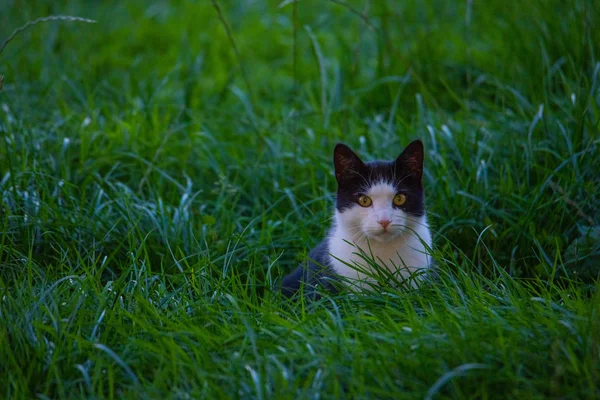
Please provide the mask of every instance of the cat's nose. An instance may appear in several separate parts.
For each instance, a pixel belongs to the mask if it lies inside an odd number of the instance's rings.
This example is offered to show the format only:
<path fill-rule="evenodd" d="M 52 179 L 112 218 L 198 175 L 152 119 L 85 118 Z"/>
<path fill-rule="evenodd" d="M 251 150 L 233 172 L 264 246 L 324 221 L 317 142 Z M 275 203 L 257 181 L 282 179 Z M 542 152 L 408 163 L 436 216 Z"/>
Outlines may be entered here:
<path fill-rule="evenodd" d="M 385 229 L 390 225 L 391 221 L 387 219 L 383 219 L 378 221 L 377 222 Z"/>

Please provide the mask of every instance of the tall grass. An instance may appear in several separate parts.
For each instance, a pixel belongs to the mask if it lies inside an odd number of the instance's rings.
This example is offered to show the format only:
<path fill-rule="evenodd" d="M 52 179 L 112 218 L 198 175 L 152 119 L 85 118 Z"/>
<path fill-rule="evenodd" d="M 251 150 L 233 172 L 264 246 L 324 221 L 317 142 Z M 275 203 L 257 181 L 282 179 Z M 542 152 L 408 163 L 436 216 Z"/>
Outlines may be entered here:
<path fill-rule="evenodd" d="M 99 21 L 93 25 L 42 24 L 17 36 L 0 56 L 0 72 L 6 76 L 0 99 L 0 394 L 8 398 L 118 397 L 229 398 L 597 398 L 600 394 L 600 324 L 598 320 L 598 210 L 600 205 L 598 172 L 599 74 L 600 13 L 595 2 L 438 1 L 148 2 L 93 3 L 40 0 L 33 2 L 8 2 L 0 7 L 0 38 L 7 38 L 17 27 L 46 14 L 73 14 Z M 335 184 L 330 168 L 333 144 L 344 140 L 367 158 L 394 158 L 410 139 L 423 138 L 427 149 L 425 182 L 428 210 L 435 234 L 435 253 L 440 275 L 435 284 L 408 291 L 387 287 L 381 292 L 326 298 L 314 304 L 288 304 L 272 290 L 281 276 L 305 258 L 307 250 L 323 236 L 330 222 Z"/>

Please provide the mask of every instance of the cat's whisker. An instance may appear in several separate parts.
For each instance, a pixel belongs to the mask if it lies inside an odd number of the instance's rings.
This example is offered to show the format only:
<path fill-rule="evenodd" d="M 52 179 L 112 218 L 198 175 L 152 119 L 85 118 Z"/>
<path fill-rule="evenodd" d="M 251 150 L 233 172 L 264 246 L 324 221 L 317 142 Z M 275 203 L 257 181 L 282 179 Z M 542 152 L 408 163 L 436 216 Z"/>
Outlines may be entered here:
<path fill-rule="evenodd" d="M 358 245 L 365 241 L 365 239 L 368 237 L 362 232 L 357 232 L 353 235 L 353 239 L 352 242 Z M 360 239 L 358 242 L 356 241 L 359 239 Z"/>

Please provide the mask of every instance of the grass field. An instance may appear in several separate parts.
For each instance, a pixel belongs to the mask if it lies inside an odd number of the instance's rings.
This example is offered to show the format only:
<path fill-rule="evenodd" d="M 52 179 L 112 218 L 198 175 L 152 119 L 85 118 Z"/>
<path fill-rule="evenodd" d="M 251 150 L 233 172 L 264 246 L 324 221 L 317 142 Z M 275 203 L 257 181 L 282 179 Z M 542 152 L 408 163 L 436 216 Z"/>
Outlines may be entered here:
<path fill-rule="evenodd" d="M 0 55 L 0 73 L 5 76 L 0 98 L 0 398 L 239 398 L 276 399 L 379 398 L 383 399 L 506 398 L 600 399 L 600 132 L 600 5 L 595 1 L 438 0 L 166 1 L 3 0 L 0 5 L 0 41 L 29 20 L 50 15 L 72 15 L 93 19 L 96 23 L 58 21 L 36 24 L 14 38 Z M 408 292 L 389 287 L 382 293 L 332 297 L 312 305 L 286 303 L 272 289 L 324 234 L 330 222 L 335 186 L 331 164 L 333 145 L 343 140 L 367 159 L 395 157 L 410 140 L 421 137 L 426 147 L 425 189 L 440 275 L 438 282 Z"/>

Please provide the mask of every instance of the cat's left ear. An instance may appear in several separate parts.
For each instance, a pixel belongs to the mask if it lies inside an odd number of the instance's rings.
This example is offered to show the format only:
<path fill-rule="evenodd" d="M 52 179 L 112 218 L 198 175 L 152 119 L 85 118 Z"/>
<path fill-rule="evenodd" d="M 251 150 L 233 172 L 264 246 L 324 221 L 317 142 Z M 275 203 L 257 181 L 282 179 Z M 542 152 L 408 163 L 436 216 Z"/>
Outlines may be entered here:
<path fill-rule="evenodd" d="M 342 183 L 354 179 L 362 174 L 365 165 L 359 157 L 346 145 L 340 143 L 336 145 L 334 152 L 334 159 L 335 175 L 338 183 Z"/>
<path fill-rule="evenodd" d="M 409 173 L 416 178 L 421 179 L 423 172 L 424 150 L 423 143 L 419 140 L 415 140 L 408 145 L 396 160 L 396 168 Z"/>

